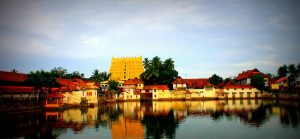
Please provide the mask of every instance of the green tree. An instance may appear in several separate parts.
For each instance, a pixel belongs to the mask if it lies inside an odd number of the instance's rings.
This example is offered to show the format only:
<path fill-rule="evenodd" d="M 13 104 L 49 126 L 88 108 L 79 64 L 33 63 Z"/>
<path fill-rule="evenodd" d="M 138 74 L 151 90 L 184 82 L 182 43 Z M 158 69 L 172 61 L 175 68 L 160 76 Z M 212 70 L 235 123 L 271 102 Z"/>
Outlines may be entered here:
<path fill-rule="evenodd" d="M 215 74 L 214 74 L 209 78 L 209 82 L 215 85 L 216 85 L 223 82 L 223 78 Z"/>
<path fill-rule="evenodd" d="M 108 80 L 111 74 L 107 74 L 107 72 L 99 72 L 98 68 L 97 70 L 96 68 L 93 72 L 91 77 L 90 78 L 91 81 L 99 83 L 99 82 Z"/>
<path fill-rule="evenodd" d="M 151 61 L 151 65 L 154 69 L 159 71 L 162 67 L 162 62 L 158 56 L 155 56 Z"/>
<path fill-rule="evenodd" d="M 296 83 L 295 81 L 296 79 L 297 70 L 294 64 L 290 64 L 288 67 L 288 75 L 289 73 L 287 80 L 288 78 L 288 84 L 290 92 L 291 91 L 295 91 Z"/>
<path fill-rule="evenodd" d="M 288 67 L 288 72 L 291 76 L 292 75 L 296 74 L 296 68 L 294 64 L 290 64 Z"/>
<path fill-rule="evenodd" d="M 166 59 L 163 63 L 158 56 L 156 56 L 150 61 L 144 60 L 144 68 L 146 64 L 147 65 L 144 72 L 141 74 L 141 78 L 144 82 L 146 84 L 164 84 L 171 85 L 171 84 L 176 77 L 178 77 L 178 73 L 175 69 L 174 61 L 170 58 Z M 149 58 L 144 58 L 147 59 Z"/>
<path fill-rule="evenodd" d="M 56 68 L 56 67 L 52 69 L 51 68 L 50 72 L 53 76 L 61 78 L 65 77 L 67 73 L 67 69 L 65 69 L 61 67 Z"/>
<path fill-rule="evenodd" d="M 91 77 L 90 78 L 91 81 L 98 83 L 104 80 L 103 79 L 103 78 L 98 69 L 95 69 L 93 72 Z"/>
<path fill-rule="evenodd" d="M 76 78 L 83 79 L 84 78 L 84 74 L 79 72 L 80 71 L 74 71 L 74 72 L 66 74 L 65 77 L 65 78 L 72 79 Z"/>
<path fill-rule="evenodd" d="M 145 70 L 148 69 L 151 63 L 151 62 L 148 58 L 144 58 L 143 65 Z"/>
<path fill-rule="evenodd" d="M 282 77 L 286 77 L 286 76 L 288 72 L 287 66 L 285 65 L 284 65 L 280 67 L 279 68 L 277 71 L 277 73 L 279 78 Z"/>
<path fill-rule="evenodd" d="M 300 74 L 300 63 L 298 63 L 296 71 L 296 74 Z"/>
<path fill-rule="evenodd" d="M 101 72 L 100 75 L 102 76 L 103 80 L 101 81 L 105 81 L 110 79 L 108 78 L 112 75 L 109 73 L 109 74 L 106 72 Z"/>
<path fill-rule="evenodd" d="M 113 95 L 114 96 L 117 92 L 117 95 L 119 93 L 118 90 L 118 85 L 119 83 L 118 82 L 114 80 L 110 80 L 108 83 L 109 89 L 108 87 L 108 92 L 107 93 L 109 94 L 106 94 L 110 97 L 108 98 L 114 99 Z"/>
<path fill-rule="evenodd" d="M 252 76 L 251 77 L 251 84 L 254 88 L 255 87 L 260 90 L 263 90 L 265 85 L 264 77 L 260 74 L 256 74 Z"/>
<path fill-rule="evenodd" d="M 40 88 L 45 87 L 50 90 L 53 86 L 54 87 L 58 86 L 58 84 L 56 81 L 56 77 L 57 79 L 56 75 L 52 74 L 51 73 L 51 72 L 46 71 L 42 70 L 38 70 L 36 71 L 31 71 L 28 76 L 28 79 L 25 81 L 29 84 L 32 85 L 37 89 L 42 89 Z"/>

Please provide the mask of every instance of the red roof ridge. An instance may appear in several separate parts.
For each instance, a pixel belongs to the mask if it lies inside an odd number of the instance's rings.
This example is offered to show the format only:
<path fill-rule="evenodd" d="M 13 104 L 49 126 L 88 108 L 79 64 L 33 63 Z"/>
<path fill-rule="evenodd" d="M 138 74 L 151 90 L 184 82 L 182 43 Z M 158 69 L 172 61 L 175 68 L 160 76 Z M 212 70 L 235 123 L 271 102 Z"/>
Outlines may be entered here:
<path fill-rule="evenodd" d="M 0 79 L 1 81 L 16 82 L 25 82 L 27 80 L 28 76 L 27 74 L 21 73 L 17 73 L 4 71 L 0 71 Z"/>

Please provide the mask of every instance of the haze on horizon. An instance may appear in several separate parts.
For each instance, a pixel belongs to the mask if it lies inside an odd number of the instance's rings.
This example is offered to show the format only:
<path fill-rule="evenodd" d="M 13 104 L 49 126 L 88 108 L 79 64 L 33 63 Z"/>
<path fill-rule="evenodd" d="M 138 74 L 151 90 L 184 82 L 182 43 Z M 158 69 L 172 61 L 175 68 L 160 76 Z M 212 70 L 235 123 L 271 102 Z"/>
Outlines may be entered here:
<path fill-rule="evenodd" d="M 96 67 L 101 71 L 108 71 L 112 57 L 131 56 L 141 56 L 151 58 L 158 55 L 163 60 L 170 57 L 175 61 L 175 67 L 180 76 L 189 78 L 208 77 L 215 73 L 225 78 L 237 75 L 240 71 L 257 68 L 263 72 L 275 74 L 278 67 L 284 64 L 298 64 L 300 60 L 300 1 L 294 0 L 231 0 L 227 1 L 219 0 L 214 1 L 208 0 L 191 1 L 163 0 L 130 0 L 122 1 L 118 0 L 104 1 L 53 0 L 49 1 L 0 0 L 0 70 L 8 71 L 15 69 L 24 73 L 41 69 L 49 70 L 55 67 L 65 67 L 69 72 L 80 71 L 88 78 Z"/>

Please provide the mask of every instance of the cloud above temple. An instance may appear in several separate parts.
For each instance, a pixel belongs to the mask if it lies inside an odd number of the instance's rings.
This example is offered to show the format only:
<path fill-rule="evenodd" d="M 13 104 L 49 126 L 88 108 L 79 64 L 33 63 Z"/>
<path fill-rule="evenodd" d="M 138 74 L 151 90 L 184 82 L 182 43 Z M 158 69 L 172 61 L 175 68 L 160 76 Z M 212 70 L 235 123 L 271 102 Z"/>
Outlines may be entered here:
<path fill-rule="evenodd" d="M 238 72 L 252 68 L 259 68 L 261 71 L 275 73 L 277 67 L 283 64 L 299 63 L 300 59 L 299 51 L 300 37 L 300 31 L 299 26 L 300 22 L 299 1 L 282 1 L 278 0 L 272 1 L 249 1 L 231 0 L 227 2 L 221 1 L 178 1 L 174 0 L 154 1 L 143 0 L 139 1 L 99 1 L 89 0 L 84 2 L 75 0 L 55 1 L 30 1 L 2 0 L 0 4 L 0 50 L 0 70 L 10 70 L 14 68 L 22 72 L 26 72 L 43 68 L 48 69 L 62 65 L 70 70 L 78 70 L 90 75 L 95 67 L 107 71 L 109 67 L 111 56 L 140 56 L 152 58 L 157 55 L 164 59 L 170 57 L 174 59 L 180 75 L 191 77 L 208 77 L 213 72 L 225 77 L 233 76 Z"/>

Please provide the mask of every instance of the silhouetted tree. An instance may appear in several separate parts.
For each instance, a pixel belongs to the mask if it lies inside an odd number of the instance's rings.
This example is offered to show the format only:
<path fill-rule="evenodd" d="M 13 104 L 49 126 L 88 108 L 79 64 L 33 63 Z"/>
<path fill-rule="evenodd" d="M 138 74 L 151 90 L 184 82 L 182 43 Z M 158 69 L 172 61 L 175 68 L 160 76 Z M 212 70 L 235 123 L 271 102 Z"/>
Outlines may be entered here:
<path fill-rule="evenodd" d="M 263 90 L 265 85 L 264 77 L 263 76 L 259 74 L 254 74 L 256 75 L 251 76 L 251 85 L 259 89 L 259 90 Z"/>
<path fill-rule="evenodd" d="M 215 74 L 214 74 L 209 78 L 209 82 L 215 85 L 216 85 L 223 82 L 223 81 L 222 77 L 219 76 Z"/>

